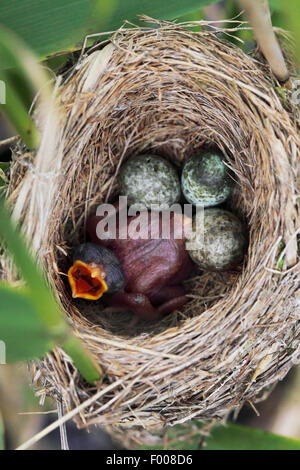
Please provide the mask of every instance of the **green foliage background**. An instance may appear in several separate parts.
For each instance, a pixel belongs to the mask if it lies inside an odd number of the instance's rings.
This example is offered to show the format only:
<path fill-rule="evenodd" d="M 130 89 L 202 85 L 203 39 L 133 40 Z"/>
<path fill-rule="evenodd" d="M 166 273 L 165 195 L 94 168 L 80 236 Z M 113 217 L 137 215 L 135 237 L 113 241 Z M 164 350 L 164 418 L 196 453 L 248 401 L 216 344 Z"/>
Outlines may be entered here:
<path fill-rule="evenodd" d="M 66 0 L 23 0 L 11 2 L 0 2 L 0 20 L 5 26 L 18 34 L 31 48 L 40 59 L 45 59 L 48 55 L 64 51 L 77 49 L 86 35 L 99 32 L 107 32 L 117 30 L 126 20 L 141 25 L 138 15 L 146 15 L 156 18 L 170 20 L 181 16 L 214 2 L 214 0 L 170 0 L 166 1 L 158 0 Z M 0 67 L 5 68 L 12 65 L 10 61 L 2 57 L 0 52 Z"/>

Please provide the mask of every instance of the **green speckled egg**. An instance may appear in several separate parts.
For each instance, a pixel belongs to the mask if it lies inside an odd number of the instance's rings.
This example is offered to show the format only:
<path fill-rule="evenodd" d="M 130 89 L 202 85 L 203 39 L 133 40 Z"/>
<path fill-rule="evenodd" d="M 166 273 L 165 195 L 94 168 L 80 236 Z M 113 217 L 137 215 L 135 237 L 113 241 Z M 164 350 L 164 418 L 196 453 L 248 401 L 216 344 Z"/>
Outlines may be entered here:
<path fill-rule="evenodd" d="M 120 195 L 127 196 L 129 205 L 138 204 L 143 204 L 146 208 L 150 209 L 151 205 L 158 204 L 157 210 L 161 210 L 166 209 L 173 204 L 179 202 L 181 194 L 180 182 L 175 168 L 166 160 L 158 156 L 146 154 L 130 158 L 121 168 L 119 178 Z"/>
<path fill-rule="evenodd" d="M 220 204 L 226 200 L 231 191 L 232 185 L 232 181 L 228 174 L 227 168 L 223 162 L 224 158 L 221 153 L 215 152 L 204 152 L 204 153 L 193 156 L 186 162 L 183 168 L 181 182 L 183 194 L 188 202 L 195 205 L 200 205 L 206 207 L 214 206 Z"/>
<path fill-rule="evenodd" d="M 242 262 L 246 245 L 246 239 L 242 223 L 232 213 L 219 208 L 210 208 L 204 210 L 204 223 L 202 224 L 203 218 L 200 213 L 197 213 L 193 220 L 193 231 L 188 237 L 186 247 L 192 260 L 204 270 L 214 271 L 225 270 L 235 267 Z M 201 227 L 204 227 L 204 231 L 201 235 Z"/>

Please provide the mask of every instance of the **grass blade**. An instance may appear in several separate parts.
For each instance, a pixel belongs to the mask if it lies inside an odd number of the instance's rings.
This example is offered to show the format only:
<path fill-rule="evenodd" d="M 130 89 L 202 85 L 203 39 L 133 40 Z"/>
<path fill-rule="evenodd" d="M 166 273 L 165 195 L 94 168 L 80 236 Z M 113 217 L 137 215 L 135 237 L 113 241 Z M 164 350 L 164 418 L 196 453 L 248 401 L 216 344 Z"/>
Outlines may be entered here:
<path fill-rule="evenodd" d="M 126 20 L 142 25 L 137 15 L 146 15 L 159 19 L 174 19 L 212 3 L 214 0 L 170 0 L 166 2 L 159 0 L 63 0 L 50 0 L 22 0 L 22 2 L 0 2 L 0 18 L 2 23 L 22 37 L 40 59 L 46 59 L 49 55 L 78 49 L 87 34 L 117 30 Z M 12 66 L 11 59 L 2 56 L 0 50 L 0 68 L 7 68 Z"/>

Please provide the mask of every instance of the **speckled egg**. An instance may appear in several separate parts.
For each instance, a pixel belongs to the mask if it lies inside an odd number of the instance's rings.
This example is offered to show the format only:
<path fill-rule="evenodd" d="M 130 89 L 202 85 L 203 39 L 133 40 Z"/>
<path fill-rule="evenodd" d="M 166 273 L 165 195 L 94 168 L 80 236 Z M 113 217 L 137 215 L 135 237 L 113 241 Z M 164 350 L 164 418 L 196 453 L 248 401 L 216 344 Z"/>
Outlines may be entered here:
<path fill-rule="evenodd" d="M 210 208 L 204 210 L 203 217 L 199 211 L 193 219 L 193 230 L 188 236 L 188 240 L 186 244 L 186 248 L 189 252 L 189 254 L 193 261 L 204 270 L 214 271 L 232 269 L 242 262 L 246 246 L 246 238 L 243 225 L 236 216 L 229 212 L 219 208 Z"/>
<path fill-rule="evenodd" d="M 166 160 L 158 156 L 146 154 L 130 158 L 121 168 L 119 178 L 120 195 L 128 197 L 128 205 L 139 204 L 143 204 L 149 210 L 153 204 L 158 205 L 157 209 L 162 210 L 167 208 L 180 200 L 181 193 L 180 182 L 176 169 Z"/>
<path fill-rule="evenodd" d="M 205 153 L 195 155 L 186 161 L 183 168 L 181 182 L 183 194 L 188 202 L 195 205 L 200 205 L 206 207 L 214 206 L 222 203 L 226 200 L 230 193 L 232 188 L 232 179 L 229 177 L 227 168 L 223 162 L 224 158 L 221 153 L 215 152 L 203 152 Z"/>

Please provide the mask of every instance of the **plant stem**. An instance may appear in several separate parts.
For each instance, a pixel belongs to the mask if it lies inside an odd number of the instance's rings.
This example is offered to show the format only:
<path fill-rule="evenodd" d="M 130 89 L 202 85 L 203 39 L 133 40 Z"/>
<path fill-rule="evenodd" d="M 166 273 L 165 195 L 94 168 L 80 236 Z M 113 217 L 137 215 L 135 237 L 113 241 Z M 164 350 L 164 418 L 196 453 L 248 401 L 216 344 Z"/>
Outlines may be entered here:
<path fill-rule="evenodd" d="M 268 0 L 238 0 L 239 3 L 242 9 L 244 9 L 249 22 L 253 28 L 259 47 L 269 63 L 274 75 L 282 82 L 286 82 L 289 78 L 289 73 L 279 44 L 273 30 Z"/>

